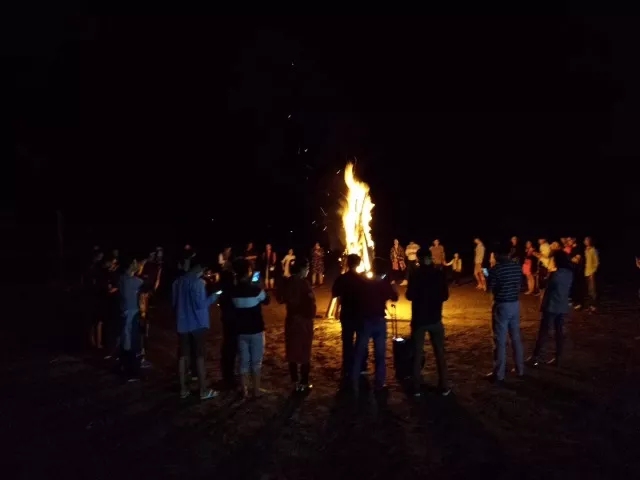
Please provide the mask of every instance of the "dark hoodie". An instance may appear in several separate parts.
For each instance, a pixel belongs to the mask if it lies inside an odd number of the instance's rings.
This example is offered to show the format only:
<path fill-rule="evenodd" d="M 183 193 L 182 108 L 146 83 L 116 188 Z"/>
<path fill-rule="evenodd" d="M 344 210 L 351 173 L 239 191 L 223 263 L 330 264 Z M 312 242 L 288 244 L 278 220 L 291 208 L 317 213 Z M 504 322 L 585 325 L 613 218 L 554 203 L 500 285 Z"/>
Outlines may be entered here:
<path fill-rule="evenodd" d="M 422 326 L 434 325 L 442 322 L 442 313 L 443 303 L 448 300 L 449 296 L 448 286 L 444 272 L 431 265 L 421 265 L 417 271 L 410 280 L 405 297 L 412 302 L 412 312 L 411 327 L 416 328 Z"/>

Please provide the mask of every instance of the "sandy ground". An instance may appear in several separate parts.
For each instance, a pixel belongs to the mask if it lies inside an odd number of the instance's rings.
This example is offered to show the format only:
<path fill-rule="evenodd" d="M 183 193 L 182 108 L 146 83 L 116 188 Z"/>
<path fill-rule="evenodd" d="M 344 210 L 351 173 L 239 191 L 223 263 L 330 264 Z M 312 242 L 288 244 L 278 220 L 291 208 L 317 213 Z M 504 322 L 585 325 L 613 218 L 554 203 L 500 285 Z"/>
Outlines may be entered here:
<path fill-rule="evenodd" d="M 157 307 L 149 357 L 154 366 L 139 384 L 123 384 L 97 354 L 61 354 L 42 349 L 9 348 L 4 351 L 2 366 L 3 461 L 6 478 L 185 478 L 265 479 L 414 478 L 418 475 L 435 475 L 439 478 L 469 478 L 487 474 L 487 478 L 635 478 L 640 472 L 637 443 L 640 427 L 640 369 L 638 309 L 634 301 L 605 300 L 598 315 L 574 313 L 569 320 L 567 354 L 562 368 L 544 367 L 528 371 L 525 381 L 512 380 L 503 388 L 493 387 L 482 376 L 491 370 L 490 299 L 466 285 L 453 290 L 444 310 L 450 375 L 454 393 L 445 399 L 432 394 L 417 400 L 407 396 L 394 379 L 390 340 L 387 350 L 389 394 L 387 402 L 378 402 L 371 396 L 357 402 L 336 393 L 340 372 L 340 326 L 336 320 L 316 320 L 312 373 L 315 390 L 305 399 L 293 396 L 284 359 L 284 307 L 277 305 L 266 306 L 267 342 L 264 371 L 267 394 L 259 401 L 240 402 L 232 392 L 206 403 L 179 400 L 175 370 L 176 339 L 170 315 L 163 306 Z M 537 327 L 537 298 L 522 297 L 522 328 L 526 352 L 531 353 Z M 207 368 L 212 381 L 219 379 L 219 321 L 213 309 Z M 398 306 L 401 333 L 409 334 L 409 303 L 401 300 Z M 424 376 L 432 385 L 437 380 L 430 350 Z M 320 310 L 329 302 L 327 289 L 317 289 Z"/>

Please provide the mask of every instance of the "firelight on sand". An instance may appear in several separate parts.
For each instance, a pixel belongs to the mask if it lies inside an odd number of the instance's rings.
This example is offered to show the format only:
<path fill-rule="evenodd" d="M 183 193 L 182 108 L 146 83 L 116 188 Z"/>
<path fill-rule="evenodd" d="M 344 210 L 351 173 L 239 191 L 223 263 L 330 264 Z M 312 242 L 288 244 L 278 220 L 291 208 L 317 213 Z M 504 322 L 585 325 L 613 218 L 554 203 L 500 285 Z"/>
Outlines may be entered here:
<path fill-rule="evenodd" d="M 371 230 L 372 212 L 374 205 L 369 194 L 369 186 L 365 183 L 358 180 L 354 174 L 354 163 L 348 163 L 345 169 L 344 176 L 345 183 L 348 189 L 345 202 L 342 208 L 342 218 L 345 235 L 346 254 L 358 254 L 362 260 L 357 272 L 372 276 L 372 260 L 374 256 L 374 243 L 371 236 Z"/>

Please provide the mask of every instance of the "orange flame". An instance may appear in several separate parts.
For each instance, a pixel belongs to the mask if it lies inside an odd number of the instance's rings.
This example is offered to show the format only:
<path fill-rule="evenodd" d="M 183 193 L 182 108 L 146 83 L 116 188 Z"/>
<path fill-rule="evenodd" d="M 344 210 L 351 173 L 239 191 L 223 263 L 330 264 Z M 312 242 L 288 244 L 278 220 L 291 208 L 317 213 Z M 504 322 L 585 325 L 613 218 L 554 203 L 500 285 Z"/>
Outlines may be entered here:
<path fill-rule="evenodd" d="M 371 225 L 373 204 L 369 193 L 369 186 L 354 177 L 354 163 L 348 163 L 345 169 L 344 179 L 348 189 L 345 203 L 342 210 L 342 217 L 345 236 L 346 254 L 358 254 L 362 260 L 358 271 L 371 275 L 374 244 L 371 235 Z"/>

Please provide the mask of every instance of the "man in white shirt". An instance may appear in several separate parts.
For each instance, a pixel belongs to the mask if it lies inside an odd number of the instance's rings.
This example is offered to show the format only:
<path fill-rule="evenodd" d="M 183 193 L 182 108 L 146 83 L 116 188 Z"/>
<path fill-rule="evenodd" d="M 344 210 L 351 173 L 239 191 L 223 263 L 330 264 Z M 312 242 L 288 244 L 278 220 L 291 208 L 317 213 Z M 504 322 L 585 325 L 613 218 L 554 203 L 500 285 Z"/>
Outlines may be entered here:
<path fill-rule="evenodd" d="M 417 267 L 419 265 L 417 257 L 417 253 L 420 248 L 420 246 L 411 240 L 405 249 L 405 253 L 407 261 L 407 278 L 403 281 L 401 285 L 407 285 L 407 280 L 411 275 L 411 274 Z"/>

